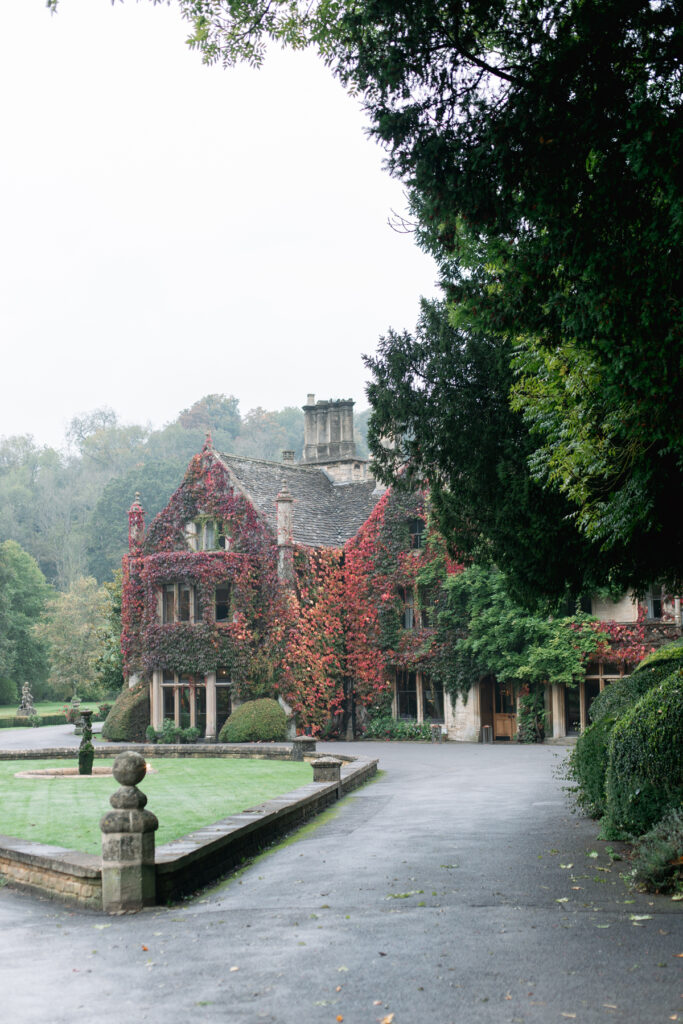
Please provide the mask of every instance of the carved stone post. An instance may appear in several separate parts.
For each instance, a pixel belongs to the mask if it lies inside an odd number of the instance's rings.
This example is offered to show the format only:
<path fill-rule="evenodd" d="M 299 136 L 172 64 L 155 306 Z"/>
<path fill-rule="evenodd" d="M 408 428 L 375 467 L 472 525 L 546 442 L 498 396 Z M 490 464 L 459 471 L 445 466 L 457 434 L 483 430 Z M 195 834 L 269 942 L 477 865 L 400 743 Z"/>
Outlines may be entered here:
<path fill-rule="evenodd" d="M 341 798 L 341 786 L 340 775 L 342 763 L 340 760 L 330 756 L 317 757 L 312 763 L 313 767 L 313 782 L 321 782 L 328 783 L 333 782 L 337 784 L 337 798 Z"/>
<path fill-rule="evenodd" d="M 292 760 L 297 761 L 304 761 L 304 754 L 310 754 L 315 753 L 316 747 L 316 741 L 314 737 L 310 736 L 297 736 L 292 741 Z"/>
<path fill-rule="evenodd" d="M 112 914 L 138 911 L 147 905 L 154 905 L 155 898 L 154 833 L 158 827 L 158 820 L 154 814 L 144 809 L 147 802 L 147 796 L 136 788 L 147 772 L 144 756 L 132 751 L 126 751 L 116 756 L 112 774 L 121 787 L 110 797 L 110 803 L 114 809 L 103 816 L 100 823 L 102 834 L 102 901 L 105 912 Z"/>

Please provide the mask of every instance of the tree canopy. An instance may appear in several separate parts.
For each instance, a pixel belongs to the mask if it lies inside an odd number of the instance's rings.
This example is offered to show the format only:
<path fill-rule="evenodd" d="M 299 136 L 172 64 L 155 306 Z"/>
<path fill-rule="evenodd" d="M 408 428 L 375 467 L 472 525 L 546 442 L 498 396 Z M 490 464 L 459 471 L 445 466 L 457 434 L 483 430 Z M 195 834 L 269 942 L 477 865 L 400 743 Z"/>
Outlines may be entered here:
<path fill-rule="evenodd" d="M 36 560 L 12 540 L 6 540 L 0 547 L 0 703 L 17 701 L 22 684 L 27 681 L 31 684 L 33 695 L 37 697 L 41 695 L 47 676 L 48 668 L 45 644 L 34 635 L 33 627 L 44 615 L 47 603 L 52 592 L 38 566 Z"/>
<path fill-rule="evenodd" d="M 679 585 L 683 576 L 683 548 L 672 540 L 672 514 L 683 495 L 683 428 L 679 412 L 682 361 L 683 227 L 679 167 L 683 122 L 681 105 L 683 24 L 677 0 L 453 0 L 367 0 L 363 3 L 295 0 L 179 0 L 180 9 L 193 26 L 190 41 L 208 61 L 261 63 L 269 39 L 294 47 L 313 45 L 366 107 L 372 134 L 386 146 L 388 169 L 407 184 L 417 240 L 436 257 L 454 325 L 487 337 L 515 368 L 514 406 L 525 420 L 533 444 L 528 456 L 531 473 L 544 488 L 564 493 L 579 529 L 609 555 L 619 575 L 631 561 L 630 582 L 643 586 L 639 552 L 647 552 L 648 573 Z M 376 421 L 373 454 L 380 457 L 378 436 L 398 434 L 404 418 L 400 407 L 392 419 L 385 411 Z M 411 418 L 416 440 L 429 441 L 430 419 Z M 421 458 L 419 469 L 436 477 L 442 468 Z M 449 385 L 444 381 L 440 402 L 448 409 Z M 453 458 L 449 477 L 460 472 Z"/>

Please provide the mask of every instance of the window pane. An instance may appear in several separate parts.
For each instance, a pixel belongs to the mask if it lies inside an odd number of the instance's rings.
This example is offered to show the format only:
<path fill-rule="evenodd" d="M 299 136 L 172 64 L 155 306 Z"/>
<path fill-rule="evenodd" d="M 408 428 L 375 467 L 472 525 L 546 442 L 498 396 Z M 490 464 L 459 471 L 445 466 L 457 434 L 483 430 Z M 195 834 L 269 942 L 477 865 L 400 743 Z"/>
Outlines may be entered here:
<path fill-rule="evenodd" d="M 163 703 L 163 718 L 174 720 L 174 691 L 172 685 L 162 685 Z"/>
<path fill-rule="evenodd" d="M 175 585 L 169 585 L 164 587 L 163 592 L 163 623 L 171 623 L 175 622 Z"/>
<path fill-rule="evenodd" d="M 204 550 L 211 550 L 215 548 L 214 539 L 215 535 L 214 524 L 211 520 L 204 525 Z"/>
<path fill-rule="evenodd" d="M 442 686 L 432 682 L 429 676 L 424 673 L 422 678 L 423 696 L 423 720 L 430 720 L 437 723 L 444 723 L 444 698 Z"/>
<path fill-rule="evenodd" d="M 180 587 L 179 594 L 179 621 L 190 621 L 191 613 L 191 588 L 184 585 Z"/>
<path fill-rule="evenodd" d="M 230 586 L 216 587 L 215 608 L 215 617 L 217 622 L 228 621 L 230 617 Z"/>
<path fill-rule="evenodd" d="M 421 519 L 414 519 L 409 521 L 410 545 L 412 549 L 419 549 L 423 547 L 424 523 Z"/>
<path fill-rule="evenodd" d="M 396 687 L 397 685 L 397 717 L 400 719 L 417 719 L 417 698 L 416 673 L 399 670 L 397 674 Z"/>

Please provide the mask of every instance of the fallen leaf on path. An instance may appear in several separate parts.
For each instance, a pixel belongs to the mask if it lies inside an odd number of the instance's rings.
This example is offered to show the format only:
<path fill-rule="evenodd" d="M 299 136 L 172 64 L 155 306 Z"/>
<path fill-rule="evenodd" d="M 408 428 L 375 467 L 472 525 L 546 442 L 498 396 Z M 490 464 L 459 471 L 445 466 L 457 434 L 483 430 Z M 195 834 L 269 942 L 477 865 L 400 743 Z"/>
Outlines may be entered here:
<path fill-rule="evenodd" d="M 96 924 L 95 923 L 94 928 L 100 930 L 111 927 L 111 924 Z"/>
<path fill-rule="evenodd" d="M 617 1010 L 617 1006 L 613 1004 L 604 1004 L 602 1005 L 606 1008 Z"/>
<path fill-rule="evenodd" d="M 339 972 L 348 972 L 348 970 L 349 970 L 347 966 L 340 966 L 338 969 Z"/>
<path fill-rule="evenodd" d="M 574 1013 L 565 1012 L 561 1012 L 561 1016 L 565 1017 L 566 1018 L 576 1018 L 576 1014 Z"/>
<path fill-rule="evenodd" d="M 394 1019 L 394 1013 L 392 1013 L 382 1018 L 381 1023 L 382 1024 L 392 1024 L 392 1023 Z"/>
<path fill-rule="evenodd" d="M 569 901 L 569 898 L 567 897 L 564 897 L 556 899 L 556 902 L 561 903 L 565 903 Z"/>
<path fill-rule="evenodd" d="M 677 893 L 671 897 L 672 901 L 682 901 L 683 899 L 683 893 Z"/>
<path fill-rule="evenodd" d="M 142 945 L 141 948 L 144 951 L 148 951 L 148 947 L 146 945 Z"/>
<path fill-rule="evenodd" d="M 573 863 L 569 863 L 567 864 L 560 864 L 560 868 L 563 869 L 570 869 L 574 867 Z"/>
<path fill-rule="evenodd" d="M 229 970 L 231 971 L 229 972 L 235 972 L 239 971 L 239 967 L 237 966 L 231 966 Z"/>
<path fill-rule="evenodd" d="M 648 920 L 652 919 L 652 915 L 646 914 L 641 915 L 635 914 L 630 914 L 630 921 L 641 921 Z"/>
<path fill-rule="evenodd" d="M 587 856 L 594 859 L 598 857 L 599 855 L 597 851 L 591 851 L 587 853 Z"/>
<path fill-rule="evenodd" d="M 337 1015 L 336 1020 L 338 1022 L 342 1022 L 344 1018 L 343 1017 L 342 1015 Z"/>

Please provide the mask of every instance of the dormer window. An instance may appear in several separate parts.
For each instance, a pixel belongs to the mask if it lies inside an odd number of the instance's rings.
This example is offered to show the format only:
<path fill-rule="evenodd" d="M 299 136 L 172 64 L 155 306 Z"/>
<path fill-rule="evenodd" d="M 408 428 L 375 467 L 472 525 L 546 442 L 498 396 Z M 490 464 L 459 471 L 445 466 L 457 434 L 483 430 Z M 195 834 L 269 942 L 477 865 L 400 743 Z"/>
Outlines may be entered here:
<path fill-rule="evenodd" d="M 192 551 L 230 550 L 230 537 L 225 525 L 221 521 L 210 520 L 199 520 L 187 523 L 184 531 L 187 547 Z"/>
<path fill-rule="evenodd" d="M 410 542 L 410 548 L 413 550 L 418 550 L 423 548 L 424 544 L 424 537 L 425 525 L 422 519 L 416 518 L 409 521 L 408 525 Z"/>

